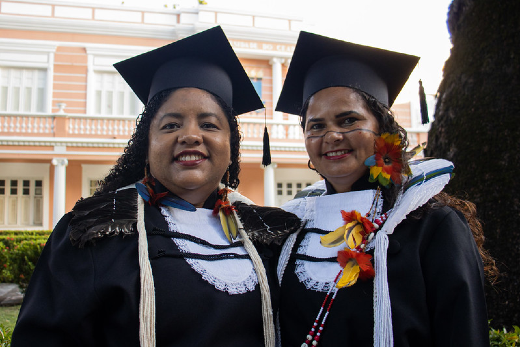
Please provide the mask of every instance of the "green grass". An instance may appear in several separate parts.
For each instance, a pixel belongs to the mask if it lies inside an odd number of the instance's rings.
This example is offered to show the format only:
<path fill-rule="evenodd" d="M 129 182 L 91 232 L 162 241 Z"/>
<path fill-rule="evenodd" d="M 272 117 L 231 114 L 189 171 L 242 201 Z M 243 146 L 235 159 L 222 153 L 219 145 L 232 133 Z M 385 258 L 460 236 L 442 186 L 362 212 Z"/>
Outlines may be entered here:
<path fill-rule="evenodd" d="M 8 328 L 12 331 L 14 328 L 18 315 L 21 305 L 18 305 L 14 306 L 0 306 L 0 325 L 2 325 L 6 328 Z"/>

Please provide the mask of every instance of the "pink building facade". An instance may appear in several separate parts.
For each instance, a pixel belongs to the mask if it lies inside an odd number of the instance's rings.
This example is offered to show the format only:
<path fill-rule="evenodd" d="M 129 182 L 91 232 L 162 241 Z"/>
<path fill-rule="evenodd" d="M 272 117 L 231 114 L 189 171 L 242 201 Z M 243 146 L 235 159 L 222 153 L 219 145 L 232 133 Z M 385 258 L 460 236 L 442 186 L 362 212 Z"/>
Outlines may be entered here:
<path fill-rule="evenodd" d="M 111 65 L 116 62 L 163 45 L 217 25 L 221 25 L 263 101 L 270 135 L 273 164 L 265 168 L 261 165 L 264 109 L 241 115 L 239 121 L 243 137 L 241 183 L 238 190 L 258 204 L 281 205 L 305 186 L 320 178 L 307 168 L 308 157 L 305 151 L 302 133 L 296 116 L 273 112 L 299 31 L 304 28 L 303 20 L 295 17 L 259 14 L 215 8 L 203 4 L 195 8 L 168 8 L 154 9 L 109 5 L 80 4 L 74 1 L 54 1 L 32 0 L 0 1 L 0 229 L 51 229 L 63 214 L 70 210 L 79 198 L 89 196 L 123 151 L 134 129 L 137 116 L 143 107 Z M 412 144 L 426 141 L 428 127 L 420 125 L 417 102 L 394 105 L 394 110 L 400 123 L 409 131 Z"/>

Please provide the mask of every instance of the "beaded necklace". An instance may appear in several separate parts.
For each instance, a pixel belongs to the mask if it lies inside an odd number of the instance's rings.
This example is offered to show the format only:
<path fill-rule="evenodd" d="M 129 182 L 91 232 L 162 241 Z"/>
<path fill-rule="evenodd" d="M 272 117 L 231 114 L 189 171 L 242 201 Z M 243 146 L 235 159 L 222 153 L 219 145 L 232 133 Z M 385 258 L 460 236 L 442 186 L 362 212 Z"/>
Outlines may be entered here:
<path fill-rule="evenodd" d="M 335 277 L 334 282 L 335 285 L 330 287 L 315 319 L 311 328 L 306 336 L 306 340 L 302 343 L 301 347 L 317 346 L 319 342 L 332 305 L 335 299 L 339 289 L 350 286 L 356 283 L 359 277 L 363 280 L 373 278 L 375 274 L 373 267 L 370 261 L 372 257 L 365 253 L 366 247 L 373 238 L 376 231 L 383 225 L 387 218 L 387 213 L 383 213 L 381 216 L 376 218 L 377 207 L 381 202 L 382 199 L 380 187 L 378 187 L 375 194 L 372 204 L 366 215 L 362 217 L 359 212 L 354 210 L 350 212 L 341 211 L 345 224 L 333 232 L 321 237 L 321 241 L 324 246 L 333 247 L 345 242 L 347 246 L 344 250 L 339 250 L 337 259 L 342 268 Z"/>

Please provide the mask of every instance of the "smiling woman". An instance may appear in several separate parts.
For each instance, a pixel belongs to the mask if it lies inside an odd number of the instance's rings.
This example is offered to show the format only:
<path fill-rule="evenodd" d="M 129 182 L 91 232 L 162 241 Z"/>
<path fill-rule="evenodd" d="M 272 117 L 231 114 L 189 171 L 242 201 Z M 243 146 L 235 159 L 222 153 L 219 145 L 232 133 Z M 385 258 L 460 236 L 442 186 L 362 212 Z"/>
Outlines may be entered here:
<path fill-rule="evenodd" d="M 305 136 L 305 143 L 308 154 L 317 171 L 324 175 L 337 192 L 343 192 L 350 191 L 353 183 L 363 176 L 366 170 L 364 163 L 365 159 L 372 155 L 374 141 L 379 131 L 379 126 L 377 120 L 361 97 L 351 89 L 339 87 L 334 87 L 320 90 L 310 98 L 306 114 L 306 121 L 304 130 Z"/>
<path fill-rule="evenodd" d="M 196 207 L 201 207 L 206 199 L 220 182 L 224 174 L 231 163 L 230 155 L 230 127 L 224 112 L 214 97 L 209 93 L 203 90 L 195 88 L 183 88 L 173 92 L 163 104 L 151 124 L 149 134 L 150 142 L 148 152 L 148 161 L 150 168 L 150 173 L 158 180 L 171 192 L 189 202 Z"/>
<path fill-rule="evenodd" d="M 274 346 L 273 305 L 276 310 L 278 292 L 274 272 L 282 241 L 301 224 L 296 216 L 283 210 L 256 206 L 232 189 L 238 186 L 240 136 L 236 115 L 264 107 L 221 29 L 217 27 L 116 64 L 117 69 L 146 106 L 125 151 L 93 197 L 78 201 L 72 211 L 65 215 L 55 228 L 44 249 L 29 285 L 13 336 L 12 346 Z"/>
<path fill-rule="evenodd" d="M 409 161 L 418 148 L 406 153 L 407 133 L 397 123 L 389 109 L 417 62 L 417 57 L 336 40 L 302 31 L 299 37 L 276 110 L 300 115 L 310 162 L 324 179 L 299 194 L 282 208 L 295 213 L 306 223 L 304 229 L 290 236 L 284 246 L 278 267 L 281 286 L 279 318 L 282 346 L 376 346 L 380 347 L 489 346 L 486 309 L 483 284 L 484 273 L 482 259 L 492 269 L 493 263 L 482 247 L 483 235 L 472 204 L 447 195 L 441 191 L 449 181 L 454 166 L 446 160 Z"/>

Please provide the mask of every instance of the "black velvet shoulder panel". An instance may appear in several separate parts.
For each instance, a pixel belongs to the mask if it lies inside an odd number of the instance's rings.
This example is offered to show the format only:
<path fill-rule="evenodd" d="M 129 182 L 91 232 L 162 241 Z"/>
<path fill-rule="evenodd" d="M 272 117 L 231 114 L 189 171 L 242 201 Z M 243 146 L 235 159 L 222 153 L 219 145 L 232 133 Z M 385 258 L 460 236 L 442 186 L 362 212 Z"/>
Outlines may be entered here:
<path fill-rule="evenodd" d="M 237 209 L 238 214 L 250 239 L 254 242 L 259 242 L 268 245 L 272 243 L 279 245 L 283 243 L 286 238 L 291 234 L 295 232 L 300 228 L 301 222 L 297 216 L 280 208 L 259 206 L 236 202 L 234 205 Z"/>
<path fill-rule="evenodd" d="M 122 234 L 123 236 L 134 233 L 137 220 L 137 190 L 132 188 L 119 190 L 101 195 L 79 200 L 72 210 L 73 217 L 70 223 L 70 239 L 73 245 L 82 248 L 86 245 L 93 244 L 98 240 L 103 238 Z"/>

